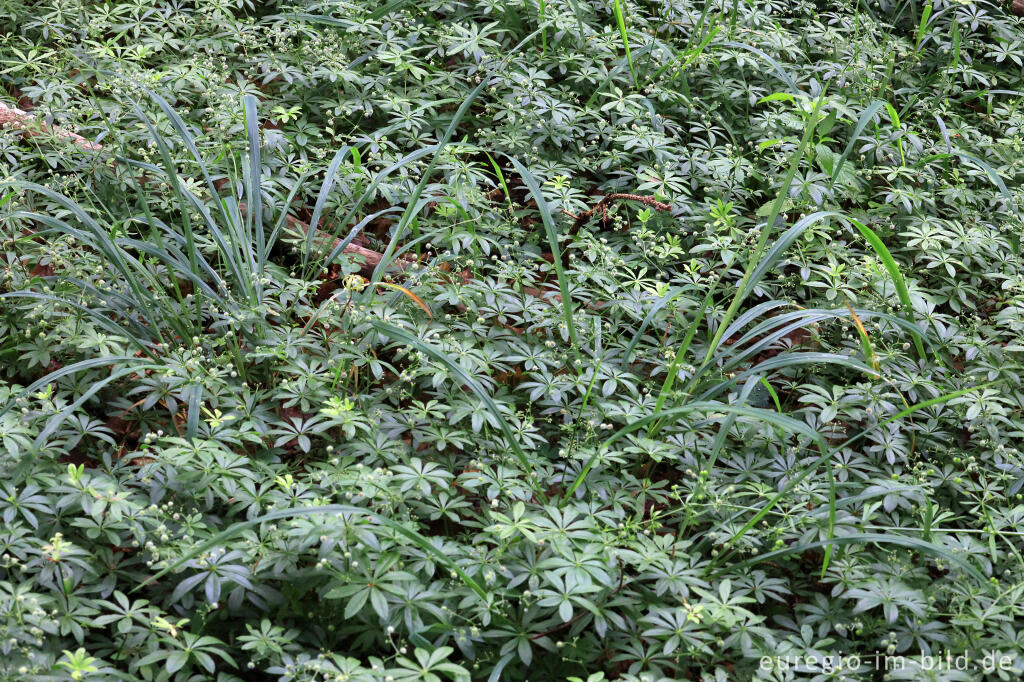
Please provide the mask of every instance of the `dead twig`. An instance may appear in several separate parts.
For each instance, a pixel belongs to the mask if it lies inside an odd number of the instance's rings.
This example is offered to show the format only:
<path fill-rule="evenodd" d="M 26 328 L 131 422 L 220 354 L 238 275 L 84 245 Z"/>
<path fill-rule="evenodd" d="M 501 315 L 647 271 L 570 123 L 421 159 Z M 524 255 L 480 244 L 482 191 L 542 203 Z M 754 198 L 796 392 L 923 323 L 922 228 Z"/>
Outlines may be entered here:
<path fill-rule="evenodd" d="M 592 208 L 577 215 L 564 210 L 562 212 L 574 219 L 574 223 L 569 234 L 575 234 L 586 222 L 592 216 L 600 210 L 602 216 L 602 225 L 606 227 L 607 217 L 607 207 L 610 202 L 616 200 L 623 200 L 636 201 L 659 211 L 671 211 L 671 205 L 658 201 L 651 197 L 627 193 L 613 193 L 603 197 Z"/>

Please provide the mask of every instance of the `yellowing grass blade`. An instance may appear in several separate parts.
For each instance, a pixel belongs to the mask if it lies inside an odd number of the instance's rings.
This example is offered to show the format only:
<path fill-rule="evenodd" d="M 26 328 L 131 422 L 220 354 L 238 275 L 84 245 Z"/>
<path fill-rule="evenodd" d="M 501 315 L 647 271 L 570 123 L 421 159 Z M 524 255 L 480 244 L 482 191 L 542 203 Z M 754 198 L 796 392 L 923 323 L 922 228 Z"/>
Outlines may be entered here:
<path fill-rule="evenodd" d="M 423 300 L 410 290 L 402 286 L 393 283 L 383 282 L 379 282 L 378 285 L 399 291 L 412 300 L 415 304 L 426 312 L 432 320 L 432 313 L 430 309 Z"/>
<path fill-rule="evenodd" d="M 903 307 L 903 311 L 908 321 L 914 325 L 914 311 L 912 301 L 907 287 L 898 265 L 881 239 L 872 229 L 857 220 L 847 217 L 846 219 L 858 230 L 880 258 L 884 267 L 891 277 L 898 297 Z M 925 353 L 920 333 L 913 333 L 912 338 L 919 358 L 925 358 Z"/>
<path fill-rule="evenodd" d="M 876 355 L 873 350 L 867 331 L 859 317 L 851 306 L 847 303 L 847 307 L 858 331 L 861 341 L 862 348 L 865 354 L 865 358 L 876 371 L 880 370 L 880 366 Z"/>

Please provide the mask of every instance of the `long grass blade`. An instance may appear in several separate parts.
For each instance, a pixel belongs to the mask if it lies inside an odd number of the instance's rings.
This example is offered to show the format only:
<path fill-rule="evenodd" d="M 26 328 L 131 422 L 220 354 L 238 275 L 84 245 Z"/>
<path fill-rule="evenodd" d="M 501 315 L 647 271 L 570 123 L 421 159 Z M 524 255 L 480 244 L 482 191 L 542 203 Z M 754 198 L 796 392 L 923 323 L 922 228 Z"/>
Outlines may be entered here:
<path fill-rule="evenodd" d="M 795 81 L 785 70 L 778 61 L 774 59 L 766 53 L 754 46 L 743 43 L 730 41 L 722 44 L 723 46 L 732 48 L 741 49 L 752 53 L 760 57 L 767 63 L 768 63 L 783 82 L 789 89 L 790 94 L 797 95 L 800 91 Z"/>
<path fill-rule="evenodd" d="M 369 323 L 380 333 L 423 353 L 443 365 L 465 386 L 469 388 L 484 404 L 493 417 L 509 446 L 527 473 L 532 470 L 532 464 L 501 411 L 488 392 L 482 385 L 446 353 L 405 330 L 384 322 L 374 320 Z M 540 493 L 536 483 L 530 479 L 530 485 Z"/>
<path fill-rule="evenodd" d="M 568 285 L 568 279 L 562 263 L 561 251 L 558 241 L 558 233 L 546 201 L 543 196 L 536 178 L 526 167 L 513 157 L 508 157 L 536 203 L 538 211 L 545 229 L 559 286 L 563 316 L 571 344 L 575 353 L 579 353 L 579 342 L 576 332 L 570 295 Z"/>
<path fill-rule="evenodd" d="M 865 128 L 874 118 L 881 109 L 885 107 L 886 103 L 881 101 L 876 100 L 869 105 L 861 114 L 852 132 L 848 143 L 843 152 L 835 163 L 831 175 L 828 189 L 831 191 L 839 177 L 840 172 L 851 154 L 859 137 Z"/>
<path fill-rule="evenodd" d="M 384 282 L 380 282 L 377 286 L 383 286 L 399 292 L 404 295 L 425 312 L 427 313 L 428 317 L 433 318 L 431 310 L 423 300 L 413 292 L 407 288 L 394 283 Z"/>
<path fill-rule="evenodd" d="M 862 223 L 852 218 L 846 218 L 859 231 L 875 252 L 881 261 L 892 281 L 908 321 L 914 323 L 912 302 L 909 292 L 898 265 L 886 246 L 875 232 Z M 925 358 L 925 352 L 920 333 L 913 333 L 913 340 L 915 349 L 919 358 Z"/>
<path fill-rule="evenodd" d="M 24 398 L 39 390 L 45 386 L 62 378 L 84 370 L 117 365 L 124 363 L 131 365 L 138 370 L 145 369 L 142 365 L 146 364 L 148 361 L 132 355 L 119 355 L 93 358 L 67 365 L 50 373 L 28 385 L 18 396 Z M 0 417 L 15 407 L 21 401 L 15 400 L 8 400 L 0 406 Z M 10 294 L 0 294 L 0 296 L 6 296 Z"/>
<path fill-rule="evenodd" d="M 613 0 L 613 11 L 616 21 L 626 57 L 636 90 L 640 90 L 640 87 L 633 61 L 630 47 L 624 12 L 622 5 L 622 0 Z"/>
<path fill-rule="evenodd" d="M 436 146 L 436 151 L 408 200 L 407 207 L 394 231 L 392 238 L 382 256 L 381 261 L 369 277 L 370 291 L 372 296 L 372 285 L 379 281 L 390 264 L 399 241 L 403 238 L 407 229 L 424 204 L 419 201 L 440 159 L 440 152 L 446 148 L 459 124 L 481 92 L 491 83 L 489 75 L 481 78 L 479 83 L 466 97 L 453 116 L 442 138 Z M 540 28 L 525 37 L 504 56 L 492 70 L 496 71 L 503 68 L 505 64 L 537 35 Z"/>
<path fill-rule="evenodd" d="M 251 245 L 255 241 L 255 259 L 256 276 L 253 280 L 257 303 L 262 303 L 263 284 L 267 259 L 266 237 L 263 222 L 261 183 L 262 168 L 259 124 L 257 113 L 257 101 L 254 95 L 248 94 L 243 97 L 244 118 L 247 135 L 249 155 L 245 186 L 249 211 L 244 215 Z"/>
<path fill-rule="evenodd" d="M 861 440 L 871 433 L 891 423 L 923 409 L 941 404 L 970 393 L 981 390 L 991 385 L 991 382 L 963 389 L 917 403 L 863 430 L 832 448 L 823 447 L 819 444 L 822 454 L 796 475 L 789 479 L 784 487 L 777 493 L 738 531 L 731 537 L 725 546 L 730 547 L 736 543 L 798 485 L 832 457 L 835 453 Z M 724 560 L 727 553 L 723 552 L 718 558 L 719 561 Z"/>
<path fill-rule="evenodd" d="M 737 286 L 737 291 L 718 328 L 709 345 L 702 365 L 709 365 L 727 327 L 738 311 L 739 307 L 750 291 L 796 237 L 801 232 L 813 222 L 826 216 L 832 212 L 819 212 L 806 217 L 791 228 L 776 244 L 763 261 L 761 259 L 776 221 L 788 196 L 790 187 L 813 137 L 823 99 L 823 95 L 817 98 L 809 115 L 800 144 L 792 159 L 787 173 L 769 210 L 766 222 L 756 244 L 743 277 Z"/>
<path fill-rule="evenodd" d="M 760 420 L 783 429 L 809 438 L 819 443 L 824 447 L 824 441 L 820 435 L 802 422 L 786 416 L 765 409 L 703 401 L 696 401 L 683 406 L 659 412 L 654 412 L 621 428 L 598 446 L 563 497 L 563 501 L 567 501 L 584 482 L 602 453 L 620 438 L 641 428 L 655 421 L 674 417 L 706 412 L 732 414 Z"/>
<path fill-rule="evenodd" d="M 336 176 L 341 165 L 350 153 L 352 148 L 348 146 L 344 146 L 335 154 L 327 170 L 315 203 L 309 226 L 303 251 L 303 265 L 308 264 L 310 258 L 315 237 L 319 228 L 321 216 L 329 194 L 335 184 Z"/>
<path fill-rule="evenodd" d="M 657 314 L 662 309 L 686 290 L 681 287 L 677 287 L 671 289 L 662 297 L 657 300 L 645 316 L 641 324 L 634 334 L 632 339 L 623 353 L 623 360 L 624 364 L 630 363 L 636 347 L 646 330 L 650 325 Z"/>
<path fill-rule="evenodd" d="M 795 544 L 785 548 L 761 554 L 745 560 L 729 564 L 728 571 L 733 574 L 758 564 L 800 554 L 813 549 L 825 548 L 827 552 L 837 546 L 873 543 L 887 545 L 897 545 L 939 558 L 951 565 L 958 566 L 980 584 L 988 582 L 983 574 L 965 558 L 965 553 L 956 553 L 933 542 L 894 533 L 853 533 L 815 542 Z M 712 575 L 720 574 L 725 569 L 721 569 Z"/>

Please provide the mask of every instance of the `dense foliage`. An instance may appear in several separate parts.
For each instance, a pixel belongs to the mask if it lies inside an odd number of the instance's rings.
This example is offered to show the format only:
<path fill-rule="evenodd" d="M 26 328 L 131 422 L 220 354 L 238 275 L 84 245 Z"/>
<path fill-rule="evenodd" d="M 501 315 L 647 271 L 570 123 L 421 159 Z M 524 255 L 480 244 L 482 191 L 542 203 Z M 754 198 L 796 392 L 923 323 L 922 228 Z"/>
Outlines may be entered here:
<path fill-rule="evenodd" d="M 589 0 L 252 2 L 248 0 L 11 0 L 0 4 L 0 97 L 47 127 L 0 129 L 0 677 L 15 680 L 733 680 L 1018 679 L 1024 672 L 1024 471 L 1021 372 L 1024 282 L 1020 250 L 1024 131 L 1024 22 L 994 2 Z M 971 655 L 971 669 L 928 669 L 921 656 Z M 904 667 L 879 672 L 875 653 L 905 655 Z M 102 146 L 77 145 L 60 128 Z M 980 668 L 990 651 L 1003 666 Z"/>

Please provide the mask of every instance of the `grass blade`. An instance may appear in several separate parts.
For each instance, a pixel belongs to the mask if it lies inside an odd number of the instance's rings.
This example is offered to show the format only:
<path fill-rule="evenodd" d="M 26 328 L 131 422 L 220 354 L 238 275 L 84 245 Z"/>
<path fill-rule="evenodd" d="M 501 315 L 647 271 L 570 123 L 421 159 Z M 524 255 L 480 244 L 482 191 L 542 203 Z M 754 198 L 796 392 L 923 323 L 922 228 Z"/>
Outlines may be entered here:
<path fill-rule="evenodd" d="M 622 4 L 622 0 L 613 0 L 613 10 L 628 64 L 634 83 L 636 89 L 640 91 L 640 87 L 632 58 L 629 41 Z"/>
<path fill-rule="evenodd" d="M 793 226 L 776 244 L 766 258 L 762 261 L 767 242 L 788 195 L 790 187 L 813 137 L 813 133 L 819 119 L 819 113 L 823 100 L 823 94 L 815 102 L 809 117 L 799 146 L 791 161 L 788 171 L 768 212 L 768 216 L 743 277 L 737 286 L 737 292 L 725 314 L 709 346 L 702 365 L 709 364 L 728 325 L 735 316 L 741 304 L 752 288 L 781 255 L 784 250 L 806 227 L 833 212 L 819 212 L 806 217 Z"/>
<path fill-rule="evenodd" d="M 941 404 L 970 393 L 981 390 L 992 384 L 986 383 L 963 389 L 917 403 L 890 417 L 885 419 L 849 438 L 833 448 L 823 448 L 823 453 L 798 474 L 790 479 L 785 486 L 768 501 L 727 543 L 725 547 L 730 547 L 736 543 L 798 485 L 832 457 L 837 452 L 864 438 L 871 433 L 888 424 L 926 408 Z M 721 563 L 731 552 L 721 552 L 716 560 Z"/>
<path fill-rule="evenodd" d="M 427 313 L 428 317 L 433 318 L 432 312 L 425 302 L 418 296 L 410 290 L 397 284 L 386 282 L 380 282 L 377 286 L 383 286 L 397 291 L 403 294 L 415 303 L 420 308 Z"/>
<path fill-rule="evenodd" d="M 380 333 L 423 353 L 443 365 L 478 397 L 495 419 L 508 444 L 524 468 L 524 474 L 532 470 L 530 459 L 522 448 L 502 413 L 485 388 L 453 359 L 441 350 L 405 330 L 384 322 L 374 320 L 369 323 Z M 543 494 L 532 479 L 529 479 L 530 484 L 542 497 Z"/>
<path fill-rule="evenodd" d="M 510 192 L 502 172 L 496 161 L 488 151 L 482 150 L 488 159 L 495 173 L 495 175 L 504 193 L 510 208 L 512 208 L 513 203 Z"/>
<path fill-rule="evenodd" d="M 727 42 L 722 45 L 728 47 L 746 50 L 760 57 L 771 66 L 776 73 L 789 89 L 790 94 L 796 95 L 801 93 L 795 81 L 782 67 L 778 62 L 766 53 L 754 46 L 738 42 Z"/>
<path fill-rule="evenodd" d="M 659 298 L 647 313 L 640 326 L 635 332 L 631 341 L 624 352 L 623 357 L 623 362 L 628 365 L 631 361 L 633 352 L 647 328 L 651 323 L 658 312 L 674 299 L 683 293 L 685 289 L 681 287 L 676 287 L 666 292 L 665 296 Z"/>
<path fill-rule="evenodd" d="M 836 546 L 871 543 L 897 545 L 940 558 L 952 565 L 957 565 L 981 585 L 988 581 L 981 572 L 964 558 L 964 553 L 955 553 L 933 542 L 898 534 L 862 533 L 854 533 L 808 543 L 797 544 L 778 550 L 758 555 L 749 559 L 730 564 L 728 570 L 734 574 L 756 564 L 802 553 L 811 549 L 825 548 L 827 552 Z"/>
<path fill-rule="evenodd" d="M 574 323 L 572 306 L 568 286 L 568 280 L 563 266 L 557 231 L 549 209 L 535 177 L 531 172 L 516 159 L 508 156 L 516 171 L 523 180 L 530 194 L 536 202 L 547 236 L 552 255 L 552 259 L 558 281 L 564 320 L 566 325 L 569 338 L 575 354 L 579 352 L 579 344 Z"/>
<path fill-rule="evenodd" d="M 885 102 L 876 100 L 869 105 L 862 113 L 850 136 L 848 144 L 836 162 L 833 168 L 828 189 L 831 191 L 839 177 L 840 172 L 852 152 L 859 137 L 865 128 L 877 114 L 880 110 L 886 106 Z"/>
<path fill-rule="evenodd" d="M 436 151 L 408 200 L 407 207 L 394 231 L 392 238 L 383 254 L 380 262 L 369 278 L 370 292 L 372 296 L 372 285 L 379 281 L 390 264 L 398 244 L 414 218 L 425 204 L 420 199 L 440 159 L 440 152 L 445 149 L 462 119 L 463 119 L 478 96 L 490 83 L 489 76 L 480 77 L 480 82 L 466 97 L 456 111 L 443 136 L 436 146 Z M 538 29 L 525 37 L 504 56 L 495 67 L 494 71 L 503 68 L 506 63 L 536 36 L 542 29 Z"/>
<path fill-rule="evenodd" d="M 583 483 L 602 452 L 612 445 L 616 440 L 653 422 L 671 417 L 706 412 L 717 412 L 758 419 L 783 429 L 808 437 L 824 446 L 824 442 L 821 436 L 801 421 L 767 410 L 736 405 L 723 404 L 717 402 L 697 401 L 684 406 L 662 411 L 656 411 L 621 428 L 613 434 L 596 449 L 563 497 L 563 503 L 568 500 Z"/>
<path fill-rule="evenodd" d="M 244 119 L 247 135 L 249 154 L 249 162 L 245 185 L 249 209 L 246 213 L 245 220 L 251 243 L 255 242 L 255 258 L 256 276 L 253 280 L 257 303 L 262 303 L 263 284 L 267 259 L 266 237 L 263 222 L 261 183 L 262 168 L 259 126 L 257 112 L 257 100 L 253 95 L 248 94 L 243 97 Z"/>
<path fill-rule="evenodd" d="M 915 39 L 915 51 L 919 51 L 925 38 L 928 22 L 933 10 L 933 6 L 931 2 L 928 2 L 923 9 Z"/>
<path fill-rule="evenodd" d="M 108 356 L 100 358 L 93 358 L 77 362 L 60 368 L 35 381 L 20 392 L 19 397 L 26 397 L 58 379 L 71 375 L 84 370 L 117 365 L 121 363 L 126 363 L 133 366 L 140 365 L 135 369 L 143 369 L 144 360 L 135 356 Z M 18 404 L 18 400 L 9 400 L 0 406 L 0 416 L 4 415 Z M 6 296 L 10 294 L 0 294 L 0 296 Z"/>
<path fill-rule="evenodd" d="M 846 218 L 862 235 L 878 256 L 893 282 L 896 291 L 908 320 L 912 324 L 914 324 L 913 307 L 909 292 L 898 265 L 885 245 L 876 233 L 864 224 L 852 218 Z M 926 356 L 920 333 L 913 333 L 913 341 L 918 357 L 922 359 Z"/>
<path fill-rule="evenodd" d="M 334 185 L 337 173 L 341 165 L 349 154 L 352 148 L 344 145 L 334 156 L 327 170 L 315 203 L 309 226 L 303 251 L 303 266 L 307 265 L 311 255 L 314 239 L 317 234 L 322 213 L 328 196 Z"/>

